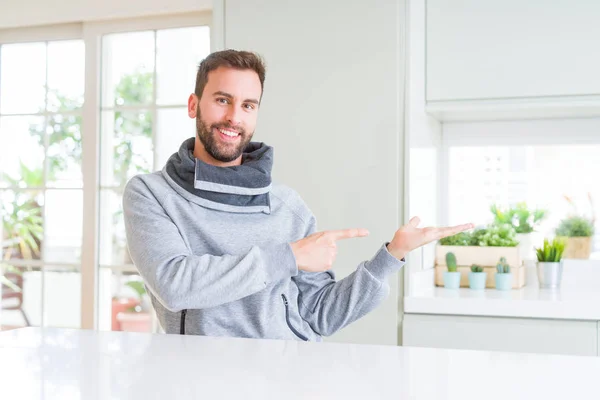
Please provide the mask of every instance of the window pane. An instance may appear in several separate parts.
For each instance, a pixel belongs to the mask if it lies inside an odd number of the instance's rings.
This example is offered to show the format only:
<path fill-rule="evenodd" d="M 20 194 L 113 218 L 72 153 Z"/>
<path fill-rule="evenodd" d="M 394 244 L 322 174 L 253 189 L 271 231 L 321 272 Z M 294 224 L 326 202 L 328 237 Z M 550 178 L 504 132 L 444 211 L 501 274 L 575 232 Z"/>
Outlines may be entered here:
<path fill-rule="evenodd" d="M 195 119 L 190 118 L 187 114 L 187 108 L 174 108 L 172 109 L 159 109 L 157 117 L 156 155 L 156 160 L 155 169 L 162 169 L 169 157 L 174 153 L 178 151 L 181 144 L 184 140 L 195 136 Z"/>
<path fill-rule="evenodd" d="M 101 186 L 123 186 L 130 178 L 139 173 L 146 173 L 152 171 L 153 159 L 152 128 L 152 114 L 147 111 L 134 112 L 110 111 L 104 111 L 102 115 L 101 160 Z"/>
<path fill-rule="evenodd" d="M 42 213 L 44 201 L 41 191 L 35 190 L 18 191 L 7 190 L 0 192 L 0 213 L 3 225 L 2 228 L 2 260 L 10 260 L 14 259 L 23 260 L 39 260 L 41 256 L 44 229 Z"/>
<path fill-rule="evenodd" d="M 45 214 L 45 239 L 43 253 L 44 257 L 44 261 L 55 263 L 77 263 L 80 261 L 82 237 L 83 195 L 82 190 L 47 190 L 45 198 L 46 203 Z"/>
<path fill-rule="evenodd" d="M 106 107 L 148 104 L 153 102 L 154 49 L 154 31 L 105 35 L 103 39 L 103 50 L 102 59 L 103 63 L 102 90 L 102 105 Z"/>
<path fill-rule="evenodd" d="M 48 45 L 48 111 L 77 110 L 83 105 L 85 61 L 85 52 L 83 40 L 74 40 L 72 41 L 62 41 L 50 42 Z"/>
<path fill-rule="evenodd" d="M 43 117 L 1 117 L 0 122 L 0 186 L 38 187 L 43 185 L 43 172 L 44 154 L 43 141 L 45 126 Z"/>
<path fill-rule="evenodd" d="M 538 230 L 543 236 L 552 237 L 561 220 L 571 215 L 579 215 L 591 220 L 595 208 L 597 217 L 600 204 L 600 187 L 597 178 L 600 167 L 600 145 L 560 145 L 562 146 L 480 147 L 452 147 L 449 152 L 449 224 L 456 224 L 468 221 L 484 224 L 494 221 L 489 207 L 494 203 L 504 208 L 523 201 L 531 208 L 540 208 L 548 211 L 547 217 L 540 225 Z M 596 218 L 596 232 L 592 252 L 600 253 L 600 219 Z M 573 205 L 567 200 L 566 196 L 572 200 Z"/>
<path fill-rule="evenodd" d="M 197 69 L 199 64 L 210 52 L 210 42 L 209 27 L 193 27 L 189 28 L 162 30 L 157 31 L 157 103 L 162 105 L 167 104 L 186 104 L 190 94 L 194 92 Z"/>
<path fill-rule="evenodd" d="M 18 44 L 4 45 L 0 47 L 0 113 L 4 114 L 11 113 L 36 113 L 45 111 L 46 57 L 46 43 L 27 43 L 25 44 Z"/>
<path fill-rule="evenodd" d="M 105 331 L 111 330 L 116 331 L 125 331 L 152 332 L 154 315 L 149 298 L 141 279 L 137 273 L 112 271 L 110 268 L 101 268 L 100 273 L 99 304 L 100 302 L 99 317 L 99 329 Z"/>
<path fill-rule="evenodd" d="M 47 154 L 49 161 L 48 169 L 47 186 L 54 187 L 82 187 L 81 154 L 82 150 L 81 129 L 81 123 L 82 119 L 81 115 L 69 115 L 53 114 L 48 117 L 48 149 Z"/>
<path fill-rule="evenodd" d="M 81 275 L 78 268 L 51 267 L 47 266 L 44 270 L 44 327 L 77 328 L 81 328 Z"/>
<path fill-rule="evenodd" d="M 0 330 L 5 330 L 31 326 L 41 326 L 41 273 L 39 269 L 28 266 L 24 267 L 17 267 L 6 262 L 3 263 L 4 277 L 2 280 L 2 296 L 0 316 Z"/>
<path fill-rule="evenodd" d="M 100 194 L 100 212 L 99 261 L 101 265 L 117 265 L 119 266 L 132 263 L 127 249 L 122 207 L 122 192 L 109 189 L 103 189 Z"/>

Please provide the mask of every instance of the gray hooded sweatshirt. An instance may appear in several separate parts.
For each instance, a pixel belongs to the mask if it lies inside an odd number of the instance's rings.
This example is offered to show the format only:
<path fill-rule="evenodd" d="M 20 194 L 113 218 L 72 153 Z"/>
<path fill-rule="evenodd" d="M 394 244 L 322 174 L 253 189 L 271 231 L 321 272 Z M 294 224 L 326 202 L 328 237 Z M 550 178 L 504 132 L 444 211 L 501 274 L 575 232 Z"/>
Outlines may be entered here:
<path fill-rule="evenodd" d="M 273 149 L 263 143 L 251 142 L 245 150 L 240 167 L 215 167 L 193 157 L 194 137 L 184 141 L 179 151 L 171 156 L 162 171 L 135 176 L 127 183 L 123 197 L 124 217 L 129 252 L 145 284 L 160 323 L 166 333 L 314 341 L 320 341 L 322 336 L 329 336 L 376 308 L 389 293 L 388 276 L 401 268 L 405 263 L 390 255 L 384 243 L 370 260 L 361 262 L 353 273 L 337 282 L 333 271 L 310 273 L 299 270 L 290 243 L 316 232 L 316 219 L 297 193 L 290 188 L 271 182 Z"/>

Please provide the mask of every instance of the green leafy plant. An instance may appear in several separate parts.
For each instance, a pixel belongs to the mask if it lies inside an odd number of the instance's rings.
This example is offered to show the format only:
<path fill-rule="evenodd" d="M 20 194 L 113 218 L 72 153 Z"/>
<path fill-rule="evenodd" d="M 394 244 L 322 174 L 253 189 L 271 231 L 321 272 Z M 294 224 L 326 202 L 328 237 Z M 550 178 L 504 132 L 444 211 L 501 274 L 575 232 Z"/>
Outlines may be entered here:
<path fill-rule="evenodd" d="M 550 242 L 546 237 L 541 248 L 535 248 L 537 258 L 539 262 L 560 262 L 566 246 L 566 242 L 563 238 L 557 237 Z"/>
<path fill-rule="evenodd" d="M 7 264 L 11 258 L 26 259 L 39 259 L 41 242 L 43 235 L 43 227 L 42 208 L 38 201 L 39 190 L 31 190 L 20 192 L 15 192 L 11 200 L 1 202 L 0 207 L 2 218 L 3 236 L 2 241 L 5 247 L 4 260 Z M 19 187 L 23 184 L 27 187 L 41 187 L 43 182 L 43 169 L 31 169 L 21 162 L 18 177 L 5 174 L 4 178 L 11 187 Z"/>
<path fill-rule="evenodd" d="M 495 204 L 490 207 L 490 210 L 494 216 L 494 223 L 499 225 L 504 224 L 511 224 L 515 229 L 516 233 L 521 234 L 531 233 L 537 228 L 547 215 L 547 210 L 539 209 L 528 209 L 526 202 L 520 202 L 514 206 L 504 210 L 500 208 Z"/>
<path fill-rule="evenodd" d="M 449 251 L 446 255 L 446 263 L 448 270 L 448 272 L 457 272 L 457 263 L 455 254 Z"/>
<path fill-rule="evenodd" d="M 11 265 L 6 263 L 0 262 L 0 285 L 6 286 L 12 290 L 16 292 L 22 292 L 22 289 L 9 279 L 4 276 L 4 273 L 8 272 L 12 272 L 21 275 L 22 271 L 15 267 Z"/>
<path fill-rule="evenodd" d="M 441 239 L 440 242 L 441 245 L 452 246 L 469 246 L 471 242 L 471 234 L 468 232 L 460 232 L 460 233 L 447 237 Z"/>
<path fill-rule="evenodd" d="M 470 268 L 473 273 L 480 273 L 484 272 L 484 268 L 480 266 L 476 265 L 472 265 Z"/>
<path fill-rule="evenodd" d="M 561 220 L 561 221 L 555 232 L 557 236 L 566 237 L 589 237 L 593 236 L 595 231 L 593 222 L 585 217 L 579 216 L 571 216 Z"/>
<path fill-rule="evenodd" d="M 510 272 L 510 267 L 505 257 L 501 257 L 496 267 L 497 268 L 497 272 L 501 274 L 509 274 Z"/>
<path fill-rule="evenodd" d="M 476 246 L 512 247 L 517 246 L 519 242 L 516 237 L 516 232 L 514 227 L 510 224 L 491 224 L 484 228 L 480 228 L 473 232 L 471 240 L 471 245 Z"/>
<path fill-rule="evenodd" d="M 484 246 L 507 247 L 514 247 L 518 245 L 515 228 L 510 224 L 498 224 L 492 223 L 485 227 L 481 227 L 472 232 L 463 232 L 440 240 L 440 245 L 449 246 Z"/>

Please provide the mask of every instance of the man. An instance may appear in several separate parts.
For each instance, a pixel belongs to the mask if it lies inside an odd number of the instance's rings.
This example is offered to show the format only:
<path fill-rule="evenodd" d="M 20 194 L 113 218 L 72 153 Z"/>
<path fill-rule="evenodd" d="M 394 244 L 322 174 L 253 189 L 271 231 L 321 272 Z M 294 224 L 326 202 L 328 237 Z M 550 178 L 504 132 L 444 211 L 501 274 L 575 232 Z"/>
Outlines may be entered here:
<path fill-rule="evenodd" d="M 366 236 L 368 232 L 364 228 L 316 232 L 316 219 L 297 193 L 290 188 L 271 182 L 273 149 L 263 143 L 252 142 L 265 81 L 265 68 L 260 58 L 253 53 L 228 50 L 209 55 L 199 66 L 195 91 L 188 99 L 188 116 L 196 119 L 197 135 L 184 142 L 178 152 L 172 155 L 162 171 L 133 177 L 127 184 L 123 198 L 127 239 L 132 258 L 145 282 L 161 325 L 166 333 L 319 341 L 368 313 L 383 301 L 389 290 L 387 278 L 402 267 L 406 253 L 431 241 L 472 228 L 471 224 L 448 228 L 418 228 L 418 218 L 398 230 L 391 241 L 383 245 L 370 260 L 361 262 L 351 275 L 337 282 L 331 268 L 335 258 L 337 240 Z"/>

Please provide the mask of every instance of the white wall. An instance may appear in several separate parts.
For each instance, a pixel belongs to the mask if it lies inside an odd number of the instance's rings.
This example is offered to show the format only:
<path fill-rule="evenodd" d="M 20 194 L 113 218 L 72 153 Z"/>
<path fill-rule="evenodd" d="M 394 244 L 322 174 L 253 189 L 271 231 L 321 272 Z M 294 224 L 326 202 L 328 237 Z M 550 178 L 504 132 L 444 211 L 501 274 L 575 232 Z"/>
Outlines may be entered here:
<path fill-rule="evenodd" d="M 0 0 L 0 29 L 7 28 L 89 21 L 93 21 L 120 18 L 128 18 L 164 14 L 171 14 L 195 11 L 209 10 L 212 4 L 212 0 L 105 0 L 101 1 L 93 0 Z"/>
<path fill-rule="evenodd" d="M 427 65 L 428 71 L 427 92 L 429 101 L 528 97 L 600 95 L 600 80 L 597 75 L 600 68 L 600 54 L 597 50 L 600 33 L 600 2 L 588 0 L 484 0 L 427 0 L 427 34 L 428 40 Z"/>
<path fill-rule="evenodd" d="M 289 0 L 227 0 L 223 2 L 224 47 L 257 51 L 265 57 L 268 69 L 263 102 L 255 139 L 267 142 L 275 148 L 274 179 L 297 189 L 317 217 L 320 229 L 363 227 L 371 231 L 370 237 L 340 242 L 339 254 L 334 269 L 340 279 L 352 272 L 360 261 L 370 258 L 385 241 L 389 241 L 402 222 L 404 161 L 403 107 L 404 57 L 401 39 L 404 17 L 403 0 L 382 2 L 375 8 L 369 0 L 348 2 L 344 0 L 308 0 L 300 2 Z M 390 276 L 391 292 L 385 303 L 373 312 L 329 339 L 334 341 L 360 343 L 397 344 L 398 329 L 399 277 Z M 215 5 L 215 14 L 220 15 L 219 6 Z"/>
<path fill-rule="evenodd" d="M 426 47 L 425 22 L 425 2 L 421 0 L 410 0 L 408 9 L 409 23 L 408 41 L 409 51 L 407 78 L 407 129 L 410 147 L 409 186 L 408 192 L 409 216 L 420 216 L 423 225 L 439 225 L 438 199 L 439 161 L 442 129 L 440 123 L 426 113 L 425 84 L 425 51 Z M 416 250 L 410 254 L 410 270 L 434 267 L 434 246 L 430 245 Z"/>

